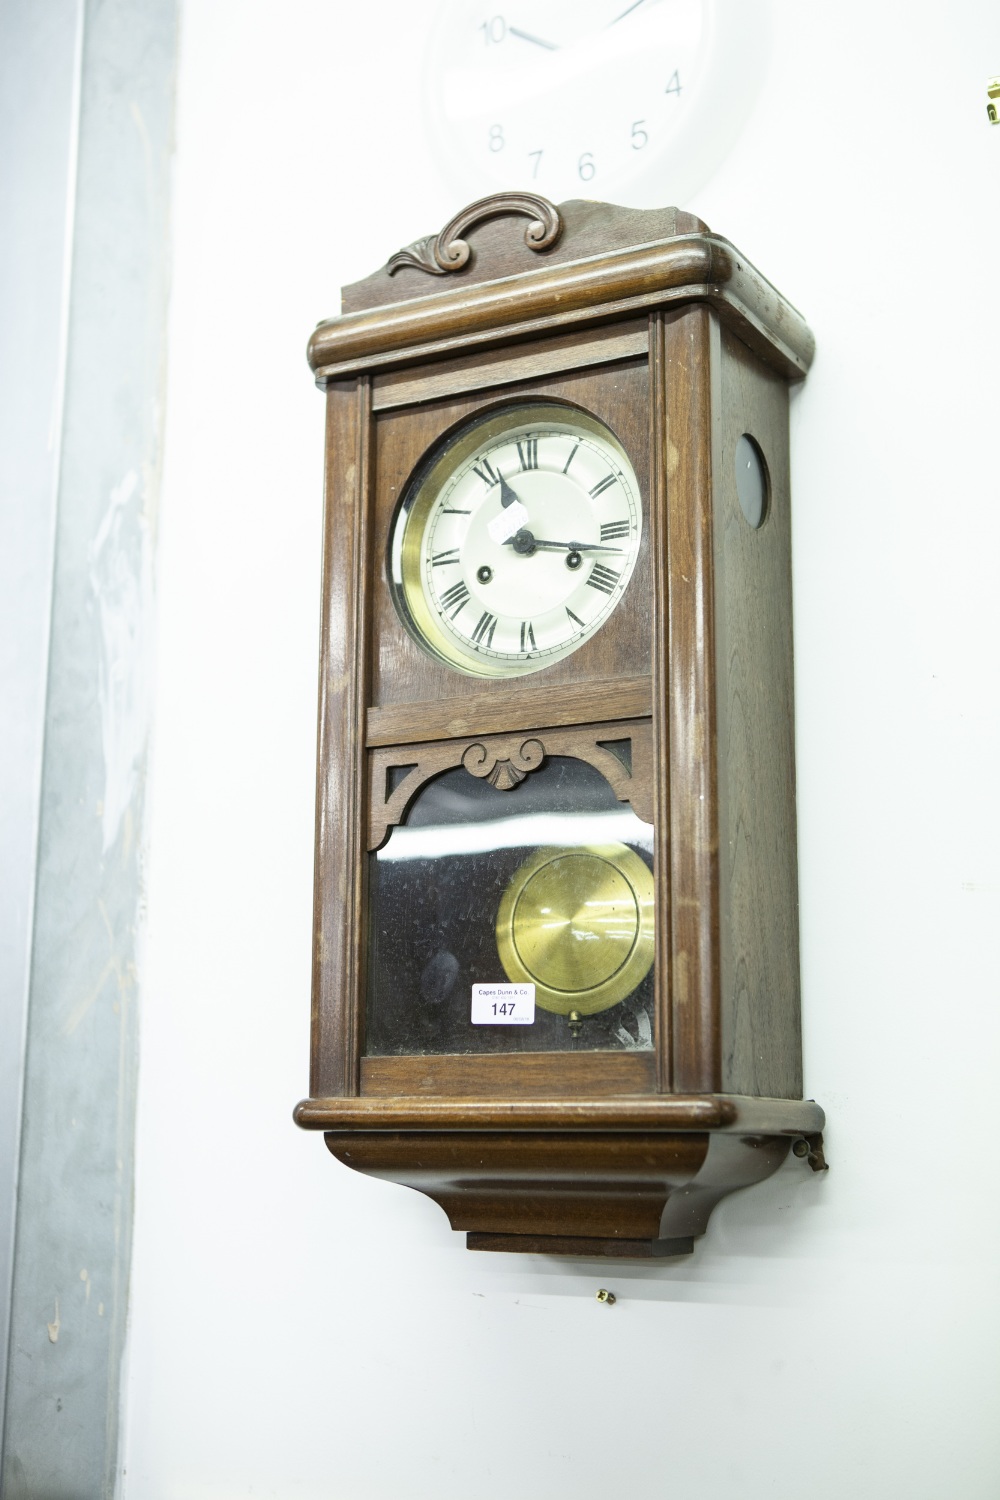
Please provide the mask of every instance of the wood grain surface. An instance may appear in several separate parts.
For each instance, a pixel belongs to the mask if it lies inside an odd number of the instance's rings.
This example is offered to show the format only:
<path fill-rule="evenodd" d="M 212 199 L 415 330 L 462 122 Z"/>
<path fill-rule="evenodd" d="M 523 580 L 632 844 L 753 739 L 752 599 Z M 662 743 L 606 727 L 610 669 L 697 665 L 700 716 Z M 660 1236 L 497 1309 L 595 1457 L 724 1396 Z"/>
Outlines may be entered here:
<path fill-rule="evenodd" d="M 312 1010 L 312 1089 L 325 1093 L 356 1093 L 360 1041 L 364 904 L 364 763 L 360 749 L 367 689 L 365 634 L 370 611 L 368 518 L 372 468 L 372 434 L 369 379 L 364 377 L 329 388 L 327 396 L 327 456 L 324 522 L 314 899 L 314 936 Z"/>
<path fill-rule="evenodd" d="M 664 713 L 669 772 L 669 899 L 671 1087 L 678 1092 L 713 1092 L 720 1087 L 720 1007 L 715 617 L 712 534 L 714 463 L 718 419 L 718 321 L 706 306 L 697 305 L 662 315 L 666 472 L 666 535 L 658 559 L 665 571 L 666 611 L 657 617 L 658 638 L 667 659 Z"/>
<path fill-rule="evenodd" d="M 745 347 L 723 330 L 721 350 L 721 430 L 714 534 L 720 862 L 722 1086 L 740 1093 L 800 1097 L 802 1088 L 800 1019 L 794 749 L 790 506 L 787 385 Z M 740 508 L 735 483 L 737 441 L 746 432 L 758 442 L 768 468 L 770 496 L 764 522 L 757 530 L 748 524 Z"/>
<path fill-rule="evenodd" d="M 653 1092 L 654 1078 L 653 1059 L 650 1053 L 565 1052 L 486 1056 L 448 1055 L 401 1057 L 366 1057 L 361 1060 L 361 1096 L 379 1098 L 434 1096 L 470 1099 L 501 1098 L 512 1092 L 520 1099 L 551 1099 L 562 1096 L 581 1098 L 627 1096 Z"/>
<path fill-rule="evenodd" d="M 511 349 L 483 351 L 449 360 L 441 359 L 421 368 L 393 371 L 373 377 L 373 410 L 378 411 L 422 401 L 531 380 L 562 372 L 647 354 L 647 320 L 642 318 L 523 343 Z"/>
<path fill-rule="evenodd" d="M 802 378 L 810 365 L 814 348 L 812 337 L 801 316 L 730 242 L 712 235 L 686 234 L 654 244 L 617 251 L 477 285 L 463 284 L 431 295 L 353 313 L 320 324 L 309 341 L 308 356 L 319 384 L 361 371 L 374 372 L 485 347 L 625 318 L 651 308 L 699 302 L 713 308 L 740 338 L 788 378 Z"/>
<path fill-rule="evenodd" d="M 648 495 L 648 366 L 644 359 L 527 382 L 490 399 L 462 397 L 381 413 L 376 418 L 376 478 L 372 549 L 376 580 L 371 602 L 372 669 L 370 707 L 380 709 L 401 703 L 422 703 L 484 695 L 485 679 L 460 672 L 422 649 L 402 623 L 391 598 L 388 577 L 388 551 L 395 514 L 413 474 L 426 455 L 471 416 L 516 402 L 543 400 L 570 404 L 591 413 L 610 428 L 631 458 L 642 496 Z M 496 682 L 488 689 L 492 703 L 516 708 L 521 691 L 544 683 L 547 691 L 571 684 L 577 689 L 650 674 L 650 561 L 648 526 L 644 529 L 633 573 L 617 608 L 602 628 L 571 655 L 528 677 Z M 614 717 L 628 717 L 629 709 L 615 708 Z"/>
<path fill-rule="evenodd" d="M 520 678 L 516 693 L 497 698 L 495 688 L 476 687 L 459 697 L 445 695 L 425 702 L 404 703 L 369 709 L 366 718 L 366 743 L 370 746 L 395 746 L 448 736 L 465 737 L 471 734 L 533 729 L 583 723 L 606 724 L 620 717 L 633 718 L 652 714 L 651 681 L 649 676 L 591 680 L 582 685 L 571 683 L 551 684 L 544 673 L 536 685 L 529 679 Z"/>
<path fill-rule="evenodd" d="M 355 1098 L 313 1097 L 296 1106 L 295 1121 L 304 1128 L 326 1131 L 349 1128 L 406 1131 L 495 1131 L 528 1130 L 567 1133 L 602 1131 L 731 1131 L 741 1134 L 804 1136 L 822 1131 L 825 1116 L 815 1101 L 767 1099 L 711 1094 L 685 1095 L 625 1095 L 610 1097 L 588 1097 L 510 1098 L 506 1092 L 498 1098 L 428 1096 L 424 1095 Z M 503 1087 L 499 1063 L 511 1059 L 499 1058 L 494 1082 Z"/>

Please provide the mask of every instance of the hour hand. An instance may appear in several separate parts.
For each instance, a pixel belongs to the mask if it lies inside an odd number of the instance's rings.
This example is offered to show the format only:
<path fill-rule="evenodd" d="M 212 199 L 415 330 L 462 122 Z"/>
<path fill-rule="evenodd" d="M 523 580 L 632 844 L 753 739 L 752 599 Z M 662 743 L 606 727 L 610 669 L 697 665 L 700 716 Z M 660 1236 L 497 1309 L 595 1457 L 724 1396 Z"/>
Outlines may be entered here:
<path fill-rule="evenodd" d="M 505 508 L 513 504 L 518 502 L 518 497 L 502 474 L 500 476 L 500 491 L 501 505 Z"/>

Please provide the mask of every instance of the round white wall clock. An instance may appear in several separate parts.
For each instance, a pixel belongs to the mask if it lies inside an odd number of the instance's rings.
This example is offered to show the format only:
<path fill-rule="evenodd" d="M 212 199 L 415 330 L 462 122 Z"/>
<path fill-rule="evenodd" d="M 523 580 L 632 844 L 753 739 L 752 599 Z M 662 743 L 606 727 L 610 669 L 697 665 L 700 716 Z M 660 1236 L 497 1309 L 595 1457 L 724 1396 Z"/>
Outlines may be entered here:
<path fill-rule="evenodd" d="M 707 180 L 733 144 L 760 87 L 767 52 L 768 0 L 483 0 L 443 0 L 429 39 L 425 68 L 426 112 L 438 162 L 458 189 L 476 195 L 497 189 L 531 189 L 555 201 L 578 197 L 617 200 L 637 206 L 684 202 Z"/>

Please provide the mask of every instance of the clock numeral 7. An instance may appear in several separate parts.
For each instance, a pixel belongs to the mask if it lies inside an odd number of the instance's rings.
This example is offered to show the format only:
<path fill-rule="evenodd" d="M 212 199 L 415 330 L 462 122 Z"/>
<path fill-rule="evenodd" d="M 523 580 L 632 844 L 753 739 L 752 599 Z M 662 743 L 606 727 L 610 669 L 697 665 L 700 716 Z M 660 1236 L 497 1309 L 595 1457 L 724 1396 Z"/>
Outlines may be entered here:
<path fill-rule="evenodd" d="M 540 162 L 543 155 L 543 150 L 538 150 L 527 153 L 529 157 L 535 158 L 534 166 L 532 172 L 532 179 L 537 178 Z"/>
<path fill-rule="evenodd" d="M 493 637 L 497 622 L 497 618 L 488 611 L 484 611 L 479 620 L 472 635 L 472 640 L 479 644 L 485 642 L 488 647 L 492 645 Z"/>

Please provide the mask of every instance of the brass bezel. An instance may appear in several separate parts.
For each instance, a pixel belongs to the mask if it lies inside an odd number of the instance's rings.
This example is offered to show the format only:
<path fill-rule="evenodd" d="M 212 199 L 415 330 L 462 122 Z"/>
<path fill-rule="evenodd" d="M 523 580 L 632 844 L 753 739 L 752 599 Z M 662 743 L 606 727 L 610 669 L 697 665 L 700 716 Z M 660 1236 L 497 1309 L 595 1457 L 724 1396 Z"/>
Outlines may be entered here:
<path fill-rule="evenodd" d="M 644 520 L 642 491 L 632 461 L 613 431 L 603 422 L 578 407 L 554 400 L 506 404 L 466 423 L 418 465 L 400 503 L 390 533 L 388 574 L 394 605 L 406 629 L 424 649 L 453 668 L 475 677 L 508 678 L 534 673 L 569 656 L 602 628 L 620 603 L 631 580 L 639 554 Z M 427 524 L 439 496 L 454 471 L 479 449 L 492 445 L 506 434 L 547 421 L 555 421 L 570 429 L 576 428 L 612 447 L 633 489 L 636 520 L 636 537 L 626 580 L 613 605 L 587 633 L 538 660 L 493 660 L 478 653 L 464 652 L 444 630 L 428 602 L 422 583 L 423 542 Z"/>

